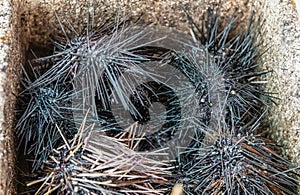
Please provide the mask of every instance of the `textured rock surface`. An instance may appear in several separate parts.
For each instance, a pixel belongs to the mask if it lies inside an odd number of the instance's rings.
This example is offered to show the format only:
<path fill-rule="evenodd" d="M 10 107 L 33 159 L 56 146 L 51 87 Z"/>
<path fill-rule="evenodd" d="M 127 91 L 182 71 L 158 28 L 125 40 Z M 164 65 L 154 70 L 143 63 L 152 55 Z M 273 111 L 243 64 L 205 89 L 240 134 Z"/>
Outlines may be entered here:
<path fill-rule="evenodd" d="M 300 165 L 300 22 L 296 10 L 295 5 L 288 1 L 275 0 L 275 1 L 266 2 L 263 12 L 266 22 L 265 26 L 266 30 L 265 41 L 272 44 L 270 49 L 263 60 L 265 65 L 273 69 L 274 73 L 269 78 L 268 87 L 269 91 L 275 92 L 277 97 L 279 97 L 278 106 L 274 108 L 270 115 L 269 119 L 271 127 L 271 134 L 272 138 L 282 145 L 284 155 L 291 159 L 296 163 Z"/>
<path fill-rule="evenodd" d="M 0 124 L 0 194 L 12 194 L 14 188 L 12 179 L 15 161 L 12 124 L 14 120 L 13 114 L 15 99 L 13 94 L 17 92 L 18 87 L 18 81 L 15 75 L 20 69 L 19 65 L 25 61 L 25 51 L 34 46 L 41 47 L 49 43 L 49 35 L 59 28 L 53 11 L 56 10 L 60 13 L 64 12 L 67 18 L 74 21 L 74 25 L 79 26 L 86 17 L 87 1 L 39 0 L 0 0 Z M 227 0 L 222 3 L 221 17 L 225 22 L 231 15 L 234 9 L 241 14 L 240 23 L 245 24 L 251 10 L 261 13 L 266 20 L 264 39 L 273 46 L 265 55 L 263 59 L 265 66 L 274 69 L 274 73 L 269 78 L 268 89 L 281 98 L 278 102 L 278 106 L 273 109 L 268 118 L 273 139 L 283 146 L 283 153 L 292 160 L 300 165 L 300 46 L 300 24 L 295 4 L 288 0 L 284 0 L 234 1 Z M 122 7 L 121 14 L 130 13 L 134 19 L 142 15 L 142 21 L 146 23 L 150 22 L 159 25 L 172 27 L 189 34 L 188 25 L 185 15 L 184 8 L 196 20 L 205 11 L 211 1 L 205 0 L 200 1 L 194 0 L 180 0 L 176 1 L 170 0 L 141 0 L 123 1 L 123 6 L 117 1 L 101 1 L 95 12 L 101 18 L 114 17 L 117 9 Z"/>

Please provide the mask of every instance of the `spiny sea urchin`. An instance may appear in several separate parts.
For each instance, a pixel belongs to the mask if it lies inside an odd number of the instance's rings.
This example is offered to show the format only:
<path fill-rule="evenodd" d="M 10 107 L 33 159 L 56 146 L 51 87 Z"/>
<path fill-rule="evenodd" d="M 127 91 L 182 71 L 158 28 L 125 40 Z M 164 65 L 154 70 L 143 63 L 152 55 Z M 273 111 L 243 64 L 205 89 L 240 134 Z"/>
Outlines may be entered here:
<path fill-rule="evenodd" d="M 78 131 L 72 140 L 68 140 L 61 134 L 65 143 L 53 150 L 46 162 L 43 172 L 39 179 L 27 184 L 29 186 L 40 184 L 35 194 L 49 194 L 51 193 L 62 194 L 139 194 L 143 193 L 150 194 L 161 194 L 166 191 L 164 184 L 168 181 L 167 178 L 170 177 L 172 167 L 168 166 L 168 162 L 156 161 L 149 156 L 165 155 L 162 150 L 155 151 L 147 153 L 133 151 L 136 145 L 132 144 L 136 138 L 126 136 L 122 133 L 116 137 L 110 137 L 105 135 L 105 129 L 100 130 L 94 129 L 94 125 L 85 127 L 86 117 Z M 133 124 L 130 131 L 134 128 L 135 124 Z M 131 136 L 135 134 L 131 133 Z"/>
<path fill-rule="evenodd" d="M 56 123 L 60 128 L 64 130 L 64 135 L 69 138 L 73 137 L 74 133 L 76 133 L 76 128 L 71 119 L 73 110 L 71 107 L 72 103 L 72 95 L 74 95 L 70 83 L 66 82 L 62 83 L 55 81 L 47 84 L 41 83 L 37 80 L 40 76 L 39 70 L 30 65 L 30 71 L 26 71 L 23 67 L 25 77 L 21 81 L 25 89 L 19 95 L 19 101 L 23 102 L 27 100 L 28 102 L 23 103 L 20 109 L 23 110 L 16 126 L 16 133 L 21 140 L 20 144 L 25 144 L 23 149 L 25 154 L 29 154 L 34 156 L 33 163 L 34 170 L 42 166 L 42 162 L 47 156 L 50 151 L 60 140 L 58 132 L 54 128 Z"/>
<path fill-rule="evenodd" d="M 262 36 L 261 27 L 263 24 L 263 20 L 259 18 L 255 20 L 253 12 L 248 21 L 246 29 L 235 35 L 233 33 L 237 25 L 236 23 L 237 17 L 235 13 L 223 29 L 220 28 L 219 13 L 217 8 L 213 9 L 209 8 L 205 14 L 202 17 L 203 24 L 200 26 L 196 25 L 190 17 L 189 18 L 190 23 L 193 30 L 194 36 L 201 44 L 205 46 L 208 51 L 217 64 L 224 77 L 226 90 L 230 92 L 228 95 L 227 104 L 232 107 L 234 115 L 238 121 L 243 122 L 239 119 L 243 118 L 247 121 L 254 117 L 260 116 L 261 112 L 261 108 L 269 107 L 272 100 L 272 98 L 269 93 L 264 91 L 262 85 L 266 81 L 261 80 L 261 76 L 271 71 L 269 70 L 259 70 L 260 66 L 259 59 L 266 49 L 261 49 L 267 47 L 266 44 L 261 41 L 260 37 Z M 249 116 L 249 118 L 244 116 L 245 115 Z"/>
<path fill-rule="evenodd" d="M 216 129 L 206 132 L 214 132 L 206 135 L 209 138 L 200 143 L 202 147 L 196 148 L 195 147 L 188 149 L 183 156 L 189 156 L 189 161 L 181 162 L 181 170 L 183 175 L 179 181 L 183 182 L 186 194 L 296 194 L 299 183 L 298 176 L 294 170 L 298 168 L 279 155 L 273 150 L 273 146 L 270 141 L 252 133 L 256 130 L 256 124 L 245 129 L 237 128 L 236 123 L 228 124 L 223 120 L 219 122 L 220 126 Z M 247 135 L 239 132 L 248 132 Z"/>

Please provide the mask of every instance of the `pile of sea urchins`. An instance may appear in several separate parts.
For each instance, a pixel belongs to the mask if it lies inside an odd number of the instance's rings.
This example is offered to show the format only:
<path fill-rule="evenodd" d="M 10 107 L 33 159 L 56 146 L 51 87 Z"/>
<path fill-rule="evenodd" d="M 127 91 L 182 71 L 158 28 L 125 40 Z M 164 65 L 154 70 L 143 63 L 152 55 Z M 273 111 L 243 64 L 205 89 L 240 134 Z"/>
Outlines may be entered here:
<path fill-rule="evenodd" d="M 206 194 L 295 194 L 299 185 L 296 172 L 296 167 L 276 153 L 271 142 L 256 133 L 262 129 L 261 121 L 275 100 L 264 90 L 262 76 L 271 70 L 261 70 L 259 60 L 266 45 L 260 40 L 261 32 L 261 21 L 250 17 L 248 25 L 244 31 L 238 34 L 231 33 L 237 24 L 235 14 L 223 29 L 219 27 L 218 9 L 209 9 L 202 17 L 203 26 L 199 26 L 187 15 L 191 30 L 193 36 L 188 36 L 174 30 L 168 30 L 151 25 L 139 27 L 139 23 L 129 24 L 128 19 L 118 17 L 112 22 L 105 21 L 105 25 L 95 25 L 93 17 L 87 19 L 88 23 L 83 31 L 77 32 L 69 21 L 65 26 L 58 15 L 57 20 L 61 27 L 62 36 L 55 37 L 53 55 L 31 60 L 23 69 L 23 75 L 20 79 L 24 89 L 18 96 L 20 105 L 18 111 L 19 119 L 16 125 L 16 132 L 19 142 L 31 168 L 30 173 L 32 180 L 27 183 L 28 191 L 33 194 Z"/>

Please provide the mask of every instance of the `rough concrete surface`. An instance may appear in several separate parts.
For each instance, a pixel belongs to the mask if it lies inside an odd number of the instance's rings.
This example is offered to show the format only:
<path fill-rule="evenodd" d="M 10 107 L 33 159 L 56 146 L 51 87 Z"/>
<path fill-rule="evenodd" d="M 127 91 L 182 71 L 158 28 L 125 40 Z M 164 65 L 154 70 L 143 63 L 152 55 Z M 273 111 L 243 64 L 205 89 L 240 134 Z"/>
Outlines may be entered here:
<path fill-rule="evenodd" d="M 16 72 L 20 72 L 20 64 L 24 63 L 25 51 L 34 46 L 48 45 L 50 35 L 55 33 L 59 26 L 55 20 L 54 9 L 59 13 L 64 13 L 69 20 L 73 21 L 75 26 L 80 26 L 86 17 L 87 1 L 83 0 L 10 0 L 0 0 L 0 108 L 0 194 L 14 194 L 14 179 L 15 147 L 13 133 L 14 112 L 15 100 L 14 96 L 19 88 Z M 241 25 L 245 24 L 251 10 L 261 14 L 265 20 L 265 41 L 270 43 L 271 47 L 263 58 L 263 65 L 275 71 L 268 77 L 268 90 L 274 92 L 275 96 L 279 97 L 278 104 L 268 115 L 266 120 L 270 125 L 271 137 L 282 146 L 284 155 L 300 166 L 300 24 L 296 8 L 296 4 L 289 0 L 247 0 L 241 1 L 223 0 L 221 11 L 221 20 L 226 21 L 231 15 L 234 9 L 240 14 Z M 188 23 L 185 16 L 184 9 L 198 22 L 199 16 L 205 11 L 209 4 L 218 4 L 208 0 L 180 0 L 176 1 L 170 0 L 125 0 L 121 3 L 116 0 L 105 0 L 99 1 L 95 0 L 98 4 L 95 11 L 96 15 L 102 18 L 115 17 L 117 9 L 121 8 L 120 14 L 130 13 L 133 18 L 141 17 L 143 22 L 172 27 L 186 33 L 189 32 Z"/>

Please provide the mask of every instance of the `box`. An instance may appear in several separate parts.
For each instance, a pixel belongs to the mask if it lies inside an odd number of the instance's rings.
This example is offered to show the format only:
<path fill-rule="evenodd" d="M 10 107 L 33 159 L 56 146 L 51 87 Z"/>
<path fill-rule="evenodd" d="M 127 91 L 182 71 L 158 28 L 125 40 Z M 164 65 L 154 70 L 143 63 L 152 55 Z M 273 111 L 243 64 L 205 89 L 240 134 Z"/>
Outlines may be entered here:
<path fill-rule="evenodd" d="M 49 36 L 60 28 L 55 20 L 54 10 L 58 13 L 65 13 L 66 17 L 72 19 L 75 26 L 80 26 L 80 21 L 84 20 L 88 2 L 84 0 L 75 1 L 51 0 L 0 0 L 0 79 L 1 83 L 0 92 L 0 194 L 16 194 L 16 180 L 15 180 L 17 144 L 14 136 L 15 110 L 16 95 L 20 89 L 20 84 L 16 73 L 20 73 L 20 65 L 25 63 L 28 59 L 29 49 L 39 48 L 46 48 L 49 44 Z M 241 27 L 245 26 L 251 10 L 255 12 L 257 16 L 261 16 L 265 21 L 264 29 L 265 34 L 264 41 L 270 44 L 270 49 L 263 55 L 262 60 L 264 66 L 274 70 L 268 77 L 267 90 L 272 92 L 278 97 L 277 104 L 266 116 L 266 123 L 269 127 L 270 137 L 282 146 L 282 154 L 300 166 L 300 24 L 294 1 L 286 0 L 261 0 L 239 1 L 227 0 L 222 2 L 221 15 L 221 21 L 228 21 L 234 9 L 241 14 L 239 18 Z M 115 17 L 118 9 L 123 16 L 126 12 L 131 14 L 133 19 L 141 16 L 142 22 L 171 27 L 188 34 L 189 28 L 184 11 L 185 9 L 197 22 L 201 21 L 198 17 L 205 11 L 208 6 L 217 5 L 219 1 L 210 1 L 206 0 L 196 1 L 180 0 L 176 1 L 170 0 L 136 0 L 120 2 L 116 0 L 105 0 L 99 1 L 95 0 L 97 7 L 97 15 L 104 18 Z"/>

